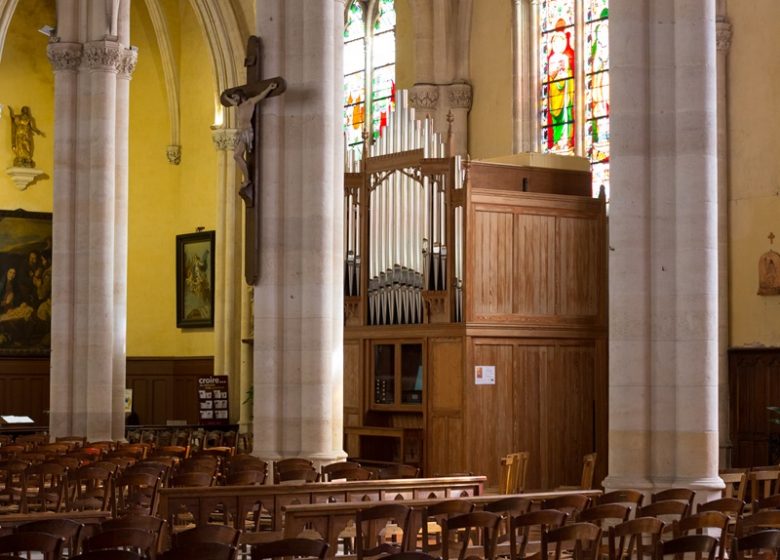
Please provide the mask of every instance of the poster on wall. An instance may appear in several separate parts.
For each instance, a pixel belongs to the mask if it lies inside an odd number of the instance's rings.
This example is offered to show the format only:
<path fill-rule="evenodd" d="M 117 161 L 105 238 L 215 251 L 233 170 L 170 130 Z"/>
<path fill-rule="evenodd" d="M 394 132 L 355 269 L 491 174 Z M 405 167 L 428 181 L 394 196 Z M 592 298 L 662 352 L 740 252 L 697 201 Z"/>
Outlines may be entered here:
<path fill-rule="evenodd" d="M 495 385 L 496 381 L 495 374 L 495 365 L 479 365 L 475 367 L 475 385 Z"/>
<path fill-rule="evenodd" d="M 199 423 L 206 425 L 211 425 L 228 424 L 228 377 L 224 375 L 220 376 L 208 376 L 198 378 L 198 403 Z"/>
<path fill-rule="evenodd" d="M 52 213 L 0 210 L 0 355 L 48 355 L 50 351 L 52 279 Z"/>
<path fill-rule="evenodd" d="M 214 259 L 215 231 L 204 231 L 196 233 L 176 235 L 176 317 L 177 327 L 184 328 L 214 327 L 214 293 L 213 289 L 215 278 Z"/>

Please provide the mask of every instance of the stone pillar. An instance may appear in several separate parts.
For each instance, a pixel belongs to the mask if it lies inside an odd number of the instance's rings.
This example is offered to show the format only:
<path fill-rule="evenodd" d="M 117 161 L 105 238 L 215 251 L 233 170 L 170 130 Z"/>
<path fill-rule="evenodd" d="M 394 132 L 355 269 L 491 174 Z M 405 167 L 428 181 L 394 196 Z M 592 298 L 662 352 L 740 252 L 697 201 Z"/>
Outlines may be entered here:
<path fill-rule="evenodd" d="M 129 2 L 118 3 L 116 11 L 107 3 L 90 3 L 85 11 L 76 1 L 60 0 L 58 4 L 58 41 L 50 43 L 48 51 L 55 73 L 55 129 L 53 287 L 52 331 L 50 435 L 83 435 L 91 439 L 118 439 L 124 436 L 124 423 L 127 221 L 127 150 L 129 78 L 135 66 L 136 54 L 129 46 Z"/>
<path fill-rule="evenodd" d="M 258 34 L 264 41 L 263 71 L 266 76 L 283 76 L 288 83 L 285 94 L 262 102 L 262 181 L 258 186 L 262 228 L 259 250 L 260 276 L 255 292 L 254 319 L 254 455 L 273 460 L 281 457 L 304 456 L 325 463 L 346 456 L 342 450 L 343 430 L 343 290 L 342 207 L 343 160 L 341 130 L 343 0 L 316 2 L 308 0 L 262 0 L 257 3 Z"/>
<path fill-rule="evenodd" d="M 241 390 L 240 373 L 242 289 L 244 284 L 241 264 L 243 260 L 242 242 L 243 238 L 243 206 L 239 201 L 237 190 L 236 165 L 233 156 L 233 150 L 237 141 L 237 129 L 217 129 L 212 132 L 212 138 L 218 151 L 218 169 L 216 189 L 216 200 L 217 216 L 216 237 L 215 286 L 214 371 L 216 375 L 230 375 L 229 387 L 230 417 L 232 422 L 239 422 L 241 403 L 245 398 Z"/>
<path fill-rule="evenodd" d="M 662 3 L 648 0 L 615 4 L 610 11 L 611 54 L 612 134 L 611 138 L 613 191 L 610 212 L 610 392 L 609 475 L 604 484 L 608 489 L 631 488 L 658 489 L 681 486 L 697 489 L 697 499 L 705 501 L 719 493 L 722 483 L 718 477 L 718 396 L 717 168 L 714 0 L 674 0 Z"/>
<path fill-rule="evenodd" d="M 729 221 L 729 184 L 728 180 L 729 162 L 728 114 L 727 105 L 727 61 L 731 38 L 731 25 L 724 14 L 719 15 L 716 25 L 717 55 L 717 144 L 718 166 L 718 297 L 719 324 L 718 335 L 719 365 L 718 386 L 720 458 L 719 464 L 722 468 L 731 467 L 731 446 L 729 420 L 730 414 L 728 368 L 729 326 L 729 260 L 728 243 Z"/>

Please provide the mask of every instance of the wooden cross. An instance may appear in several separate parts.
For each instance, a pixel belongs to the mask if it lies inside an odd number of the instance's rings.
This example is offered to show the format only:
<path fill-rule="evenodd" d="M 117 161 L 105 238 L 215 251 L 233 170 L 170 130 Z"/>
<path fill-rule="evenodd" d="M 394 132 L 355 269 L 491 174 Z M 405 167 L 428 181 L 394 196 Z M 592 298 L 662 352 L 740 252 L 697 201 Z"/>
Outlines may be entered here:
<path fill-rule="evenodd" d="M 768 238 L 770 241 L 770 245 L 772 245 L 775 237 L 776 236 L 772 233 L 774 232 L 770 232 L 769 236 L 768 234 Z"/>
<path fill-rule="evenodd" d="M 237 106 L 238 136 L 234 151 L 234 157 L 237 166 L 243 175 L 243 181 L 238 192 L 245 205 L 245 280 L 250 285 L 256 284 L 259 274 L 258 248 L 260 241 L 260 218 L 259 189 L 261 177 L 261 122 L 258 104 L 264 99 L 282 94 L 286 88 L 286 81 L 280 77 L 265 79 L 261 78 L 262 43 L 258 37 L 252 36 L 248 39 L 245 63 L 247 70 L 247 84 L 225 90 L 221 95 L 221 102 L 225 107 Z"/>

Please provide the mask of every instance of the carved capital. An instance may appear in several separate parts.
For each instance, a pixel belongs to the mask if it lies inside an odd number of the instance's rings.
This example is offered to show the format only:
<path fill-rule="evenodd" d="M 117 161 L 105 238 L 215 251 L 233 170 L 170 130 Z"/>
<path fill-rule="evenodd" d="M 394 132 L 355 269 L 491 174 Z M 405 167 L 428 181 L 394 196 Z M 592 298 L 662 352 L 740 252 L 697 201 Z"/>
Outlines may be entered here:
<path fill-rule="evenodd" d="M 409 105 L 417 110 L 422 110 L 435 111 L 438 105 L 439 95 L 438 86 L 427 84 L 417 84 L 411 87 L 409 95 Z"/>
<path fill-rule="evenodd" d="M 118 72 L 120 77 L 130 79 L 137 63 L 138 54 L 136 50 L 131 48 L 132 49 L 125 49 L 118 66 Z"/>
<path fill-rule="evenodd" d="M 179 165 L 181 161 L 181 145 L 169 145 L 166 149 L 166 155 L 169 162 L 174 165 Z"/>
<path fill-rule="evenodd" d="M 466 83 L 456 83 L 448 86 L 448 99 L 450 108 L 461 108 L 469 110 L 471 108 L 472 100 L 472 88 L 470 84 Z"/>
<path fill-rule="evenodd" d="M 117 73 L 123 62 L 123 56 L 126 49 L 119 43 L 106 41 L 95 41 L 84 44 L 84 59 L 89 69 Z"/>
<path fill-rule="evenodd" d="M 732 32 L 731 24 L 727 21 L 723 20 L 716 22 L 716 47 L 718 51 L 728 51 L 730 47 Z"/>
<path fill-rule="evenodd" d="M 238 141 L 238 130 L 234 129 L 217 129 L 212 132 L 212 139 L 215 145 L 218 150 L 234 150 L 235 147 Z"/>
<path fill-rule="evenodd" d="M 82 57 L 82 45 L 78 43 L 49 43 L 47 46 L 47 55 L 51 64 L 52 68 L 54 72 L 63 71 L 76 71 L 81 63 Z"/>

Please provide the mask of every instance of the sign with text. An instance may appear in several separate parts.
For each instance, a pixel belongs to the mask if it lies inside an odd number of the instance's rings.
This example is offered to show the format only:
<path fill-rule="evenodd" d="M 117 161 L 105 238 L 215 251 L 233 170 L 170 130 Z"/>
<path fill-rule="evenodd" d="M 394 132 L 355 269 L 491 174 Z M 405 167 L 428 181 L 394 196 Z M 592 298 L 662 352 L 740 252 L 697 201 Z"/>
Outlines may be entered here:
<path fill-rule="evenodd" d="M 199 419 L 200 423 L 205 425 L 224 424 L 228 423 L 228 376 L 208 376 L 198 378 L 198 403 Z"/>
<path fill-rule="evenodd" d="M 475 367 L 475 385 L 495 385 L 495 366 L 491 365 L 479 365 Z"/>

